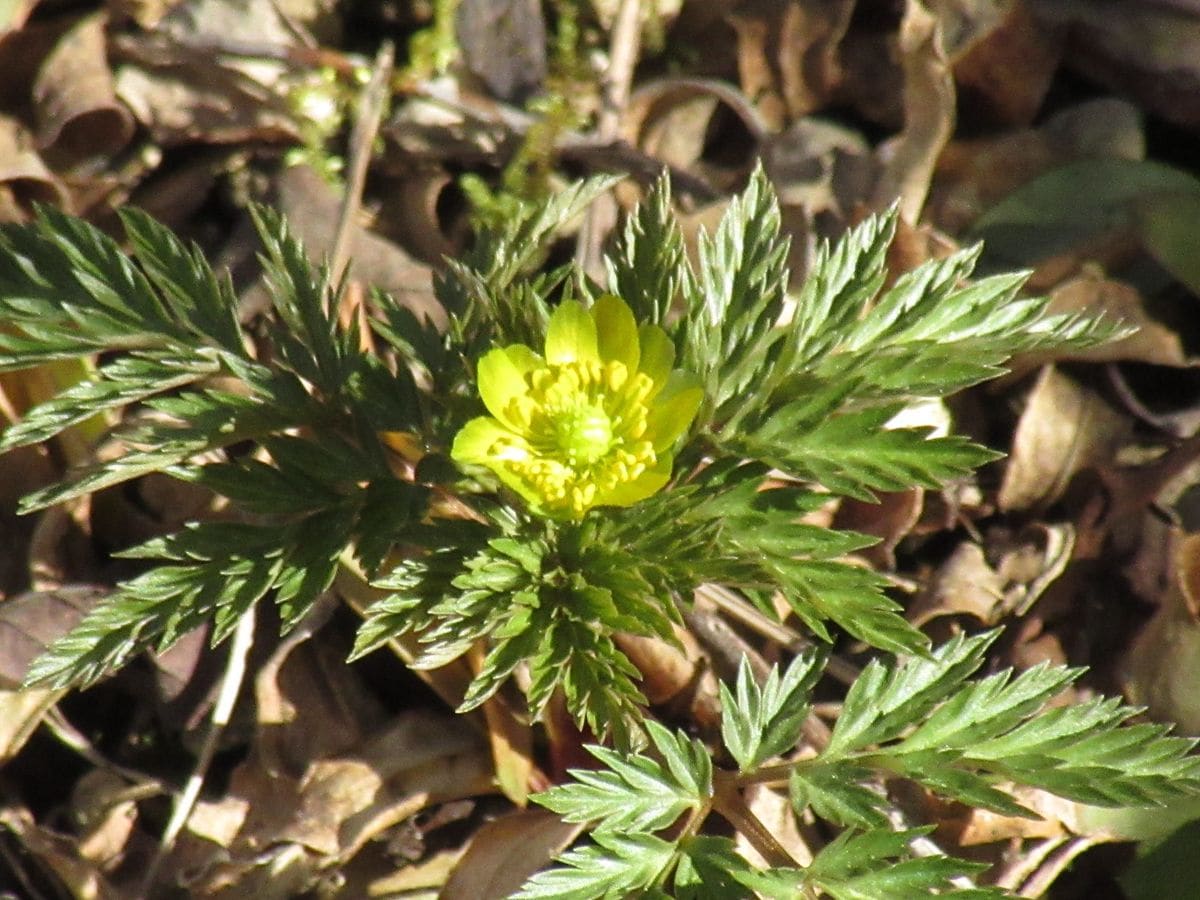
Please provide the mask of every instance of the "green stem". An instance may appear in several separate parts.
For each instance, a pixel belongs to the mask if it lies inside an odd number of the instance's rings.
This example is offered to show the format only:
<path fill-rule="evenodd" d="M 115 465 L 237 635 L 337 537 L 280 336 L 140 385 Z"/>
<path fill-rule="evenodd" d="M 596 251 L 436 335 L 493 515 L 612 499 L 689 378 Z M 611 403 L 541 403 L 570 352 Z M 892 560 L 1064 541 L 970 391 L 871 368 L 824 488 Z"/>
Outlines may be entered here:
<path fill-rule="evenodd" d="M 741 793 L 740 779 L 730 773 L 716 772 L 714 776 L 712 807 L 740 832 L 771 867 L 797 868 L 799 864 L 750 809 Z"/>

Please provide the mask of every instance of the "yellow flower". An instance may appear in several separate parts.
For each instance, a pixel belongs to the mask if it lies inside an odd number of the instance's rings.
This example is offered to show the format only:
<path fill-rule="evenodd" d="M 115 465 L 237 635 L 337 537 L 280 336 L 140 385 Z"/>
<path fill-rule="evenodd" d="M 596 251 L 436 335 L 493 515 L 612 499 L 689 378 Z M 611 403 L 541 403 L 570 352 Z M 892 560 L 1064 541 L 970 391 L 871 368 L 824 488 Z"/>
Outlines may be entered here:
<path fill-rule="evenodd" d="M 675 347 L 663 329 L 647 323 L 639 328 L 626 302 L 608 294 L 598 299 L 589 311 L 576 301 L 563 302 L 550 317 L 543 356 L 521 343 L 489 351 L 478 363 L 479 392 L 490 415 L 471 420 L 457 434 L 450 454 L 458 462 L 486 466 L 541 513 L 558 518 L 580 519 L 592 506 L 629 506 L 659 491 L 671 477 L 674 444 L 694 419 L 704 394 L 695 377 L 673 368 Z"/>

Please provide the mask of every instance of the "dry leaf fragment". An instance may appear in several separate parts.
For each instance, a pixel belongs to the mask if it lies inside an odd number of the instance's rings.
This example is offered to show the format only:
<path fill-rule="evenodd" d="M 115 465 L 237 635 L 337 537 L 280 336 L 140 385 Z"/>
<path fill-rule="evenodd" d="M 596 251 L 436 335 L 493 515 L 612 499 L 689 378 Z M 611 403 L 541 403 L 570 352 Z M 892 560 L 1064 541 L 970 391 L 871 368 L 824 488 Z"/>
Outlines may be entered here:
<path fill-rule="evenodd" d="M 1018 423 L 1010 456 L 998 497 L 999 507 L 1005 511 L 1019 511 L 1045 507 L 1057 500 L 1075 474 L 1096 464 L 1108 462 L 1130 429 L 1130 421 L 1106 402 L 1099 394 L 1051 366 L 1046 366 L 1037 379 Z"/>
<path fill-rule="evenodd" d="M 20 686 L 30 663 L 53 641 L 70 631 L 94 605 L 106 595 L 105 589 L 89 586 L 71 586 L 49 591 L 27 592 L 4 602 L 0 607 L 0 687 L 15 689 Z"/>
<path fill-rule="evenodd" d="M 83 18 L 64 34 L 43 64 L 33 85 L 33 97 L 38 123 L 38 142 L 49 157 L 68 167 L 93 158 L 107 159 L 123 148 L 133 136 L 134 123 L 128 110 L 117 101 L 106 49 L 107 14 L 102 12 Z"/>
<path fill-rule="evenodd" d="M 1174 571 L 1171 586 L 1158 611 L 1129 648 L 1121 673 L 1122 687 L 1130 703 L 1145 706 L 1153 719 L 1177 723 L 1179 732 L 1186 734 L 1200 734 L 1200 693 L 1195 689 L 1200 680 L 1200 620 L 1197 616 L 1200 601 L 1200 534 L 1189 534 L 1180 539 L 1174 558 Z"/>
<path fill-rule="evenodd" d="M 0 763 L 4 763 L 16 756 L 39 725 L 46 714 L 63 695 L 65 691 L 40 688 L 25 689 L 0 689 Z"/>
<path fill-rule="evenodd" d="M 974 846 L 992 842 L 1054 837 L 1077 831 L 1079 815 L 1082 804 L 1056 796 L 1043 790 L 1021 786 L 1009 787 L 1008 792 L 1021 804 L 1039 814 L 1041 818 L 1011 816 L 976 808 L 970 809 L 964 820 L 957 825 L 961 830 L 957 841 L 963 846 Z"/>
<path fill-rule="evenodd" d="M 400 247 L 365 228 L 355 226 L 348 255 L 352 261 L 349 271 L 351 277 L 391 293 L 417 316 L 428 318 L 441 328 L 446 322 L 445 310 L 433 295 L 431 267 L 412 258 Z M 336 191 L 308 166 L 292 166 L 280 173 L 276 182 L 277 196 L 275 201 L 316 263 L 332 249 L 335 226 L 341 201 Z"/>
<path fill-rule="evenodd" d="M 455 15 L 455 29 L 463 60 L 468 70 L 483 82 L 494 96 L 505 101 L 520 104 L 539 90 L 547 71 L 546 26 L 538 0 L 459 0 Z"/>
<path fill-rule="evenodd" d="M 416 709 L 397 718 L 351 752 L 312 761 L 300 778 L 267 772 L 254 754 L 234 771 L 227 796 L 217 803 L 199 803 L 186 827 L 194 840 L 182 843 L 173 862 L 177 869 L 185 866 L 190 872 L 190 886 L 194 894 L 235 889 L 243 897 L 269 883 L 272 897 L 291 897 L 310 887 L 325 869 L 344 864 L 373 838 L 432 804 L 494 792 L 490 755 L 475 731 L 461 718 Z M 273 892 L 278 883 L 287 889 Z"/>
<path fill-rule="evenodd" d="M 1072 314 L 1102 315 L 1114 322 L 1120 322 L 1137 330 L 1121 339 L 1090 348 L 1057 355 L 1062 359 L 1086 360 L 1092 362 L 1131 361 L 1170 366 L 1183 366 L 1187 364 L 1180 335 L 1150 315 L 1140 292 L 1128 283 L 1106 277 L 1093 269 L 1087 269 L 1078 276 L 1054 289 L 1050 296 L 1048 312 L 1054 314 Z"/>
<path fill-rule="evenodd" d="M 83 830 L 79 844 L 80 855 L 109 872 L 117 866 L 125 854 L 137 823 L 136 797 L 131 795 L 131 784 L 122 776 L 104 769 L 92 769 L 81 777 L 72 790 L 72 814 Z"/>
<path fill-rule="evenodd" d="M 0 827 L 9 831 L 27 852 L 57 876 L 73 897 L 83 900 L 119 900 L 120 895 L 96 865 L 79 854 L 75 839 L 55 832 L 37 823 L 28 809 L 11 805 L 0 808 Z"/>
<path fill-rule="evenodd" d="M 917 221 L 925 202 L 936 162 L 954 129 L 956 97 L 954 81 L 942 43 L 942 27 L 939 19 L 918 0 L 908 0 L 898 39 L 904 74 L 904 98 L 905 120 L 903 131 L 885 146 L 884 169 L 873 195 L 873 207 L 881 210 L 899 197 L 901 216 L 912 224 Z"/>
<path fill-rule="evenodd" d="M 705 126 L 720 105 L 728 110 L 746 133 L 746 151 L 744 161 L 731 176 L 728 163 L 709 165 L 711 179 L 724 174 L 726 180 L 736 181 L 744 177 L 753 160 L 753 152 L 771 132 L 770 124 L 742 91 L 724 82 L 710 79 L 686 78 L 667 78 L 643 83 L 631 93 L 628 106 L 622 120 L 622 132 L 629 143 L 670 165 L 685 169 L 699 165 L 705 148 L 701 121 Z M 673 133 L 680 128 L 680 137 Z"/>
<path fill-rule="evenodd" d="M 1004 580 L 987 561 L 982 547 L 973 542 L 962 542 L 928 581 L 926 587 L 908 609 L 907 618 L 919 628 L 932 619 L 944 615 L 968 614 L 987 624 L 994 624 L 1000 617 L 997 612 L 1001 607 L 1004 595 Z"/>
<path fill-rule="evenodd" d="M 35 148 L 33 136 L 16 119 L 0 113 L 0 222 L 22 221 L 31 217 L 34 203 L 44 203 L 70 210 L 70 197 L 65 187 L 49 169 Z"/>
<path fill-rule="evenodd" d="M 299 125 L 286 97 L 285 64 L 270 58 L 272 53 L 297 44 L 295 30 L 270 0 L 186 0 L 171 9 L 152 32 L 116 35 L 113 42 L 125 62 L 117 74 L 116 92 L 160 145 L 169 146 L 185 143 L 224 144 L 248 141 L 289 142 L 299 140 Z M 262 47 L 261 57 L 252 59 L 221 52 L 232 37 L 240 47 Z"/>
<path fill-rule="evenodd" d="M 982 104 L 991 116 L 1007 125 L 1028 125 L 1039 111 L 1058 67 L 1062 49 L 1061 30 L 1049 28 L 1034 18 L 1023 0 L 988 6 L 997 13 L 982 29 L 982 34 L 974 34 L 954 55 L 953 70 L 959 90 L 972 105 Z"/>
<path fill-rule="evenodd" d="M 584 829 L 584 824 L 564 822 L 559 816 L 542 809 L 526 809 L 491 821 L 476 831 L 466 852 L 456 865 L 439 896 L 441 900 L 501 900 L 513 894 L 532 875 L 550 862 L 553 857 L 567 848 Z"/>

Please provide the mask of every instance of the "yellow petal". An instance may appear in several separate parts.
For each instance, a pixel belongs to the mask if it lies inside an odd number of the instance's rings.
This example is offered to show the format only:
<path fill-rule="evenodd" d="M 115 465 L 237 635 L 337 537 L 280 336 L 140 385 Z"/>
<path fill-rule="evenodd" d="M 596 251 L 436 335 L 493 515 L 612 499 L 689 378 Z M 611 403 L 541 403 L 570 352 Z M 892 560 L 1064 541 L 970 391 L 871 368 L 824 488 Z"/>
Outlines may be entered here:
<path fill-rule="evenodd" d="M 640 357 L 638 369 L 649 377 L 655 383 L 651 397 L 665 386 L 674 363 L 675 351 L 674 344 L 663 329 L 655 325 L 645 324 L 639 330 Z"/>
<path fill-rule="evenodd" d="M 633 480 L 616 484 L 613 488 L 607 491 L 602 490 L 598 491 L 593 506 L 630 506 L 657 493 L 670 479 L 673 460 L 669 455 L 658 458 L 654 468 L 646 471 Z"/>
<path fill-rule="evenodd" d="M 546 340 L 546 362 L 553 364 L 563 364 L 578 361 L 598 361 L 596 324 L 580 302 L 569 300 L 560 304 L 553 313 L 548 324 Z"/>
<path fill-rule="evenodd" d="M 623 300 L 611 294 L 607 294 L 600 297 L 592 307 L 591 314 L 596 326 L 599 354 L 602 361 L 616 360 L 624 364 L 629 374 L 637 371 L 640 356 L 638 327 L 631 310 Z"/>
<path fill-rule="evenodd" d="M 528 388 L 524 377 L 526 370 L 514 362 L 513 352 L 523 345 L 514 345 L 504 349 L 494 349 L 485 354 L 479 361 L 477 368 L 478 389 L 485 405 L 491 414 L 514 430 L 519 428 L 518 424 L 511 421 L 506 412 L 511 400 L 526 393 Z M 531 356 L 536 356 L 530 349 L 522 348 Z M 516 357 L 522 357 L 519 350 Z"/>
<path fill-rule="evenodd" d="M 545 498 L 539 492 L 536 487 L 530 484 L 514 471 L 504 466 L 497 466 L 492 468 L 500 480 L 508 487 L 523 498 L 535 512 L 541 512 L 541 505 Z"/>
<path fill-rule="evenodd" d="M 688 428 L 695 417 L 705 394 L 696 377 L 681 371 L 671 372 L 664 388 L 654 400 L 647 419 L 647 430 L 643 438 L 650 441 L 656 453 L 669 449 Z"/>
<path fill-rule="evenodd" d="M 491 452 L 498 440 L 505 439 L 512 439 L 513 435 L 495 419 L 485 416 L 472 419 L 456 434 L 451 451 L 451 457 L 461 463 L 491 465 L 494 461 Z"/>
<path fill-rule="evenodd" d="M 516 368 L 520 371 L 523 376 L 534 370 L 545 366 L 545 361 L 530 348 L 522 344 L 513 344 L 504 348 L 505 353 Z"/>

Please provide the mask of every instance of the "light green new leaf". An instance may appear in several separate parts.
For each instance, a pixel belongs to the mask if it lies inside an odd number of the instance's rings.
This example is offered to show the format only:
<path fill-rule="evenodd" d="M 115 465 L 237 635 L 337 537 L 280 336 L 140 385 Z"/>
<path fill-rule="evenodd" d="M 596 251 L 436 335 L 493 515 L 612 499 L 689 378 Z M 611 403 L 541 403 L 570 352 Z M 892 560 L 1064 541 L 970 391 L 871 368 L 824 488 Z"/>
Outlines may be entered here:
<path fill-rule="evenodd" d="M 651 832 L 668 827 L 687 811 L 696 809 L 705 802 L 711 791 L 711 762 L 702 744 L 682 736 L 675 737 L 654 722 L 648 722 L 647 727 L 657 747 L 666 749 L 667 766 L 641 753 L 621 754 L 603 747 L 588 745 L 587 750 L 607 768 L 600 770 L 571 770 L 573 782 L 552 788 L 534 796 L 534 800 L 572 822 L 595 822 L 596 832 Z"/>
<path fill-rule="evenodd" d="M 675 861 L 676 849 L 674 844 L 647 834 L 620 835 L 611 833 L 594 835 L 595 843 L 568 852 L 558 858 L 559 865 L 534 875 L 512 899 L 517 900 L 591 900 L 635 896 L 637 892 L 654 884 Z"/>
<path fill-rule="evenodd" d="M 809 710 L 809 693 L 821 673 L 821 656 L 814 649 L 796 656 L 781 678 L 777 665 L 772 667 L 764 684 L 759 686 L 746 659 L 740 664 L 734 692 L 723 681 L 720 685 L 722 708 L 722 734 L 726 747 L 737 762 L 741 772 L 751 771 L 771 757 L 782 754 L 796 745 Z"/>

